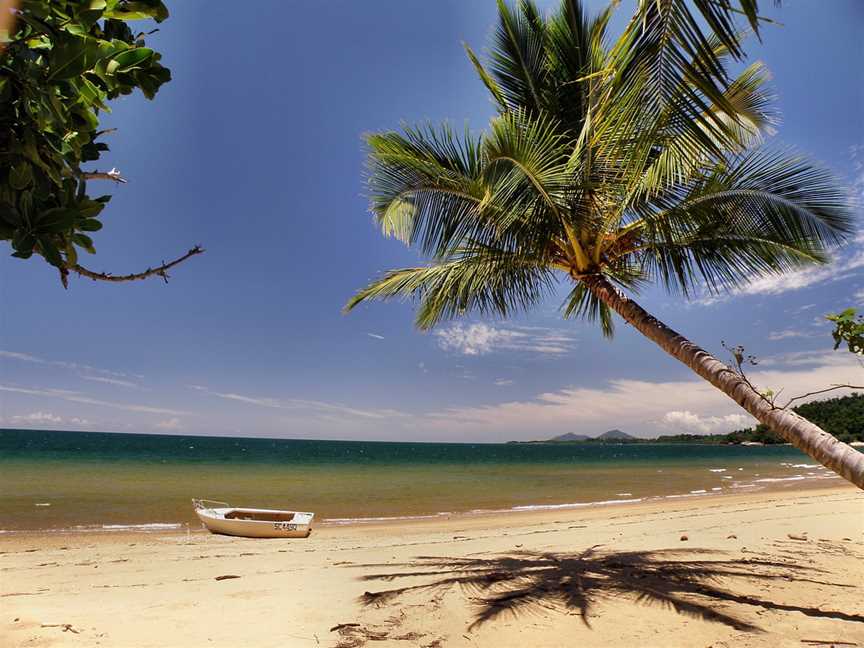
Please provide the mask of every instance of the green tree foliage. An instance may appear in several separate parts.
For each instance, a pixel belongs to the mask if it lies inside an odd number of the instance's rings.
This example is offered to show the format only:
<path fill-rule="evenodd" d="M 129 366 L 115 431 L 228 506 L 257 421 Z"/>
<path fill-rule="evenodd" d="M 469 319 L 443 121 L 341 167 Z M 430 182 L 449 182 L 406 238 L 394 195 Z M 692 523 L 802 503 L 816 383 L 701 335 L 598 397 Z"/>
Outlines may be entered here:
<path fill-rule="evenodd" d="M 864 441 L 864 395 L 854 393 L 848 396 L 810 402 L 793 408 L 794 411 L 844 442 Z M 716 445 L 750 442 L 759 442 L 767 445 L 784 443 L 785 441 L 760 424 L 755 427 L 735 431 L 730 433 L 705 435 L 691 434 L 664 435 L 650 439 L 637 438 L 606 440 L 595 438 L 573 441 L 559 441 L 553 440 L 528 443 L 585 444 L 620 443 L 684 443 Z"/>
<path fill-rule="evenodd" d="M 848 396 L 810 402 L 793 408 L 795 412 L 833 435 L 843 442 L 864 441 L 864 395 L 854 394 Z M 724 436 L 725 442 L 738 443 L 745 441 L 756 441 L 768 444 L 775 443 L 783 443 L 784 441 L 769 431 L 765 426 L 760 424 L 755 427 L 734 432 Z"/>
<path fill-rule="evenodd" d="M 840 313 L 826 316 L 827 319 L 835 324 L 835 328 L 832 334 L 835 343 L 834 348 L 836 350 L 845 342 L 850 352 L 860 355 L 864 354 L 864 316 L 856 314 L 855 308 L 848 308 Z"/>
<path fill-rule="evenodd" d="M 165 273 L 165 267 L 123 277 L 93 273 L 78 263 L 79 252 L 95 253 L 92 234 L 102 228 L 101 215 L 111 196 L 89 194 L 88 179 L 123 181 L 117 172 L 86 172 L 81 165 L 99 160 L 108 149 L 99 120 L 100 112 L 109 111 L 109 101 L 138 89 L 150 100 L 171 77 L 169 70 L 160 63 L 160 54 L 145 45 L 146 33 L 133 31 L 130 22 L 149 18 L 161 23 L 169 14 L 161 0 L 22 0 L 13 27 L 5 38 L 5 49 L 0 55 L 0 241 L 8 241 L 16 258 L 27 259 L 36 254 L 58 269 L 65 286 L 70 270 L 97 279 L 119 281 Z"/>

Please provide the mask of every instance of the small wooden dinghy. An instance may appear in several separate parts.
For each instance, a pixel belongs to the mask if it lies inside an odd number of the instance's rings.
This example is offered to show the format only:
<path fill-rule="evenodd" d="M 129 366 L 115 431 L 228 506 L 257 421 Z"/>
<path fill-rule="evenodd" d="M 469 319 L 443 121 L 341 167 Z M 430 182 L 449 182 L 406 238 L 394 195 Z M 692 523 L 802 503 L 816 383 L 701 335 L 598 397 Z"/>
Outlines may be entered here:
<path fill-rule="evenodd" d="M 264 509 L 232 507 L 224 502 L 200 499 L 192 499 L 193 505 L 198 517 L 207 529 L 212 533 L 255 538 L 307 538 L 311 532 L 311 524 L 315 513 Z"/>

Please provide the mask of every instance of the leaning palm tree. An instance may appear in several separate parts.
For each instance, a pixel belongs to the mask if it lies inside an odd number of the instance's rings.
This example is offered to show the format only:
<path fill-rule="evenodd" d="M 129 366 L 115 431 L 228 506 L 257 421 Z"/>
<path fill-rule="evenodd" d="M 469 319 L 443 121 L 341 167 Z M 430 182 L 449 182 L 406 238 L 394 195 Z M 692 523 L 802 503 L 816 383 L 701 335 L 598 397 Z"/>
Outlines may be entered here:
<path fill-rule="evenodd" d="M 499 22 L 485 68 L 469 47 L 468 54 L 499 111 L 486 132 L 457 134 L 448 125 L 411 127 L 368 136 L 371 209 L 384 234 L 398 238 L 431 258 L 431 265 L 389 271 L 349 300 L 346 311 L 367 300 L 412 297 L 418 300 L 417 326 L 427 329 L 444 319 L 470 313 L 503 316 L 538 305 L 563 282 L 571 286 L 562 314 L 597 320 L 606 335 L 613 335 L 613 312 L 734 400 L 759 421 L 827 467 L 864 489 L 864 456 L 793 412 L 776 407 L 750 385 L 744 377 L 643 310 L 630 296 L 652 281 L 686 297 L 700 291 L 718 292 L 737 289 L 757 277 L 829 261 L 829 251 L 851 231 L 848 197 L 830 175 L 792 152 L 764 147 L 761 139 L 775 121 L 765 67 L 755 62 L 733 78 L 725 68 L 732 55 L 729 37 L 706 31 L 702 47 L 690 47 L 686 38 L 693 18 L 683 0 L 644 1 L 620 37 L 611 42 L 606 33 L 611 9 L 590 20 L 577 0 L 564 0 L 560 8 L 544 18 L 532 2 L 524 0 L 513 10 L 499 0 Z"/>

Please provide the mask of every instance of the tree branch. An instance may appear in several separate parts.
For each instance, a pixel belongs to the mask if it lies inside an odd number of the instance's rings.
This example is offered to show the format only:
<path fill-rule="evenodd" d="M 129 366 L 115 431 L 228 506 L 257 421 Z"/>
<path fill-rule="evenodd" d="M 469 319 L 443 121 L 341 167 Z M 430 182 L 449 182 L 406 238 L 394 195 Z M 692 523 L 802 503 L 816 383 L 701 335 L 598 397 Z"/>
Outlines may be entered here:
<path fill-rule="evenodd" d="M 81 177 L 86 180 L 94 179 L 109 180 L 119 183 L 127 183 L 127 181 L 116 168 L 112 168 L 110 171 L 104 172 L 97 171 L 87 172 L 82 172 Z"/>
<path fill-rule="evenodd" d="M 160 276 L 167 283 L 169 276 L 166 272 L 173 267 L 178 265 L 193 256 L 203 253 L 204 249 L 201 246 L 197 245 L 182 256 L 170 262 L 161 265 L 155 268 L 148 268 L 145 272 L 125 275 L 113 275 L 109 273 L 98 273 L 90 270 L 78 264 L 69 267 L 65 272 L 73 271 L 80 275 L 97 281 L 120 282 L 125 282 L 141 280 L 154 276 Z M 65 274 L 63 277 L 65 286 Z"/>
<path fill-rule="evenodd" d="M 806 393 L 802 395 L 791 398 L 781 409 L 785 409 L 789 407 L 792 402 L 806 398 L 813 395 L 816 395 L 844 388 L 857 389 L 864 389 L 864 386 L 859 386 L 847 384 L 833 384 L 831 387 L 824 389 Z"/>

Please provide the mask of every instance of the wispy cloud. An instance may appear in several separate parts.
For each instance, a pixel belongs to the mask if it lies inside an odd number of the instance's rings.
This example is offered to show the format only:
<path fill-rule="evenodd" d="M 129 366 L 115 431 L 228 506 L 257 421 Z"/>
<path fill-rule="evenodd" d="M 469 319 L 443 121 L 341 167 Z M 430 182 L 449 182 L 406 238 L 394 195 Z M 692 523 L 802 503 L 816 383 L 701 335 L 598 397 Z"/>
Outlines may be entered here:
<path fill-rule="evenodd" d="M 786 310 L 787 313 L 795 314 L 799 314 L 811 309 L 817 305 L 813 303 L 809 303 L 811 304 L 806 304 L 798 307 Z"/>
<path fill-rule="evenodd" d="M 466 325 L 457 323 L 435 332 L 439 348 L 444 350 L 470 356 L 484 355 L 499 352 L 525 352 L 556 355 L 565 354 L 573 350 L 577 341 L 576 337 L 568 332 L 548 328 L 536 327 L 496 327 L 481 323 Z"/>
<path fill-rule="evenodd" d="M 0 358 L 4 358 L 29 363 L 62 368 L 78 372 L 85 372 L 89 374 L 99 374 L 103 376 L 110 376 L 118 378 L 127 378 L 132 377 L 141 378 L 140 375 L 121 372 L 111 370 L 78 363 L 41 358 L 27 353 L 4 350 L 0 350 Z M 82 375 L 83 378 L 93 379 L 95 378 Z"/>
<path fill-rule="evenodd" d="M 61 423 L 64 419 L 49 412 L 38 411 L 30 414 L 12 416 L 11 418 L 12 422 L 21 423 L 46 424 Z"/>
<path fill-rule="evenodd" d="M 79 392 L 47 388 L 30 388 L 7 385 L 0 385 L 0 391 L 35 396 L 60 399 L 69 402 L 105 407 L 132 412 L 147 413 L 167 415 L 182 415 L 190 413 L 177 410 L 141 404 L 112 402 L 94 398 Z"/>
<path fill-rule="evenodd" d="M 482 406 L 456 407 L 426 414 L 423 422 L 443 438 L 471 437 L 491 441 L 547 437 L 564 432 L 591 434 L 614 427 L 645 436 L 669 433 L 671 425 L 716 431 L 733 427 L 745 427 L 755 422 L 729 398 L 703 380 L 651 381 L 622 378 L 594 387 L 571 387 L 539 394 L 532 398 Z M 833 353 L 829 351 L 776 357 L 764 362 L 748 377 L 761 388 L 784 389 L 781 400 L 838 383 L 862 384 L 864 371 L 850 354 Z M 834 395 L 840 396 L 848 391 L 838 390 Z"/>
<path fill-rule="evenodd" d="M 183 429 L 183 426 L 180 419 L 176 417 L 157 422 L 155 426 L 157 429 L 169 431 L 179 431 Z"/>
<path fill-rule="evenodd" d="M 767 337 L 769 341 L 777 341 L 792 338 L 797 338 L 812 337 L 813 334 L 807 331 L 791 329 L 783 329 L 785 330 L 771 331 Z"/>
<path fill-rule="evenodd" d="M 26 353 L 8 351 L 4 350 L 0 350 L 0 357 L 9 359 L 13 359 L 32 363 L 45 364 L 46 361 Z"/>
<path fill-rule="evenodd" d="M 379 340 L 384 340 L 385 338 L 384 336 L 369 332 L 371 333 L 367 333 L 367 336 Z"/>
<path fill-rule="evenodd" d="M 753 418 L 746 414 L 730 414 L 723 416 L 701 416 L 688 410 L 672 410 L 663 415 L 661 422 L 674 430 L 698 434 L 725 433 L 746 427 L 753 423 Z"/>
<path fill-rule="evenodd" d="M 69 424 L 82 427 L 86 427 L 90 425 L 90 421 L 78 417 L 66 418 L 56 415 L 50 412 L 38 411 L 23 415 L 14 415 L 8 420 L 15 425 L 33 426 L 38 427 L 65 424 Z"/>
<path fill-rule="evenodd" d="M 860 233 L 845 246 L 836 250 L 833 262 L 823 266 L 810 266 L 797 271 L 758 278 L 747 285 L 718 296 L 707 295 L 696 302 L 705 305 L 726 301 L 731 297 L 751 295 L 774 295 L 802 289 L 820 284 L 837 282 L 858 275 L 864 266 L 864 233 Z M 859 208 L 864 202 L 864 144 L 856 144 L 849 148 L 853 171 L 851 183 L 853 206 Z"/>
<path fill-rule="evenodd" d="M 837 282 L 858 275 L 864 266 L 864 237 L 858 237 L 843 251 L 838 252 L 833 262 L 825 265 L 810 267 L 782 274 L 774 274 L 759 278 L 744 286 L 719 295 L 708 295 L 694 302 L 705 306 L 719 303 L 738 296 L 775 295 L 806 288 L 820 284 Z"/>
<path fill-rule="evenodd" d="M 80 377 L 85 380 L 118 386 L 137 389 L 139 385 L 131 381 L 103 376 L 99 376 L 85 375 L 81 374 Z"/>
<path fill-rule="evenodd" d="M 849 150 L 853 169 L 852 188 L 855 193 L 857 198 L 864 201 L 864 143 L 850 146 Z"/>
<path fill-rule="evenodd" d="M 394 409 L 376 409 L 356 408 L 337 403 L 295 398 L 283 399 L 254 395 L 246 395 L 230 392 L 218 392 L 199 385 L 189 385 L 189 387 L 212 396 L 227 400 L 235 401 L 255 406 L 283 410 L 298 410 L 321 414 L 339 415 L 367 419 L 385 419 L 408 416 L 407 414 Z"/>
<path fill-rule="evenodd" d="M 508 379 L 499 378 L 494 381 L 495 386 L 512 386 L 515 382 L 514 380 Z"/>

